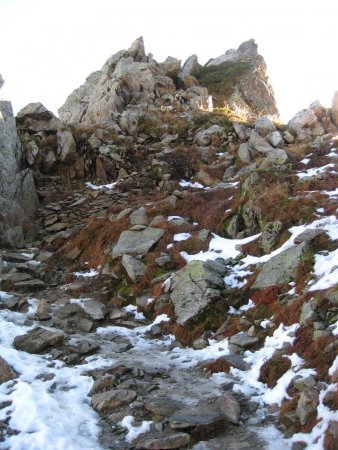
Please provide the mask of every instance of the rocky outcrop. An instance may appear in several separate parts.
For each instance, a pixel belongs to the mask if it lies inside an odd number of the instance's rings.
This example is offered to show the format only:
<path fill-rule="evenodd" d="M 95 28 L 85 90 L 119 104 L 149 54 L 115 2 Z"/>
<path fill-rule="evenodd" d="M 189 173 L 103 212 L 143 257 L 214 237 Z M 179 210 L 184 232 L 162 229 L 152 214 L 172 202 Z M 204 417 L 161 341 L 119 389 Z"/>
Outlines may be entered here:
<path fill-rule="evenodd" d="M 173 94 L 176 88 L 172 79 L 166 74 L 175 76 L 176 69 L 169 69 L 169 62 L 161 66 L 154 61 L 151 56 L 146 56 L 144 48 L 143 38 L 138 38 L 128 50 L 122 50 L 110 57 L 101 70 L 93 73 L 87 78 L 85 83 L 71 94 L 59 111 L 60 119 L 67 123 L 86 124 L 101 123 L 105 121 L 111 122 L 117 113 L 121 113 L 130 105 L 140 104 L 144 103 L 145 105 L 153 103 L 156 98 L 160 98 L 164 94 Z"/>
<path fill-rule="evenodd" d="M 296 139 L 297 141 L 304 142 L 308 142 L 327 133 L 335 133 L 337 129 L 331 120 L 331 110 L 325 108 L 317 101 L 312 103 L 309 108 L 300 111 L 287 123 L 288 130 Z M 332 120 L 335 120 L 335 110 L 333 104 L 332 113 Z"/>
<path fill-rule="evenodd" d="M 28 223 L 38 207 L 38 200 L 31 171 L 27 169 L 22 165 L 23 159 L 21 143 L 18 137 L 15 121 L 13 114 L 11 103 L 6 101 L 0 101 L 0 208 L 1 212 L 0 219 L 0 239 L 3 245 L 8 245 L 13 247 L 23 245 L 24 239 L 22 228 L 22 223 Z"/>
<path fill-rule="evenodd" d="M 258 54 L 257 49 L 258 47 L 254 40 L 249 40 L 241 44 L 237 50 L 229 50 L 219 57 L 209 60 L 204 67 L 200 67 L 193 72 L 199 83 L 207 87 L 210 94 L 213 95 L 215 106 L 222 107 L 227 106 L 233 109 L 254 117 L 264 115 L 279 116 L 274 97 L 274 93 L 266 74 L 266 64 L 262 56 Z"/>

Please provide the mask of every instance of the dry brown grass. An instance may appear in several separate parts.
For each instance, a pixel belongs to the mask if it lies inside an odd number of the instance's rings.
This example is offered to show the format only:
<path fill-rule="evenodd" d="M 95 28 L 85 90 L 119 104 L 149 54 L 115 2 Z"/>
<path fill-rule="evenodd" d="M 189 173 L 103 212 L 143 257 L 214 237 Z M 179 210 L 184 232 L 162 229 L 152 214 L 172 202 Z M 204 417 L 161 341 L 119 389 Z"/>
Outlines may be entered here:
<path fill-rule="evenodd" d="M 318 379 L 328 382 L 330 378 L 328 374 L 328 370 L 332 365 L 337 353 L 336 338 L 333 336 L 323 336 L 313 341 L 313 331 L 312 327 L 306 326 L 301 326 L 296 333 L 296 339 L 293 345 L 293 351 L 302 357 L 306 362 L 304 367 L 313 368 L 316 370 Z"/>
<path fill-rule="evenodd" d="M 202 367 L 206 372 L 215 373 L 227 373 L 229 372 L 231 367 L 229 363 L 223 360 L 216 360 L 203 365 Z"/>
<path fill-rule="evenodd" d="M 80 262 L 88 262 L 88 267 L 95 268 L 105 263 L 107 259 L 107 255 L 104 253 L 107 246 L 116 242 L 122 231 L 127 230 L 129 223 L 127 217 L 113 223 L 106 219 L 91 219 L 86 226 L 80 230 L 80 232 L 71 238 L 60 250 L 66 259 L 68 253 L 77 248 L 81 249 L 81 254 L 79 258 Z"/>
<path fill-rule="evenodd" d="M 286 357 L 281 354 L 277 354 L 264 363 L 260 370 L 260 374 L 259 381 L 263 382 L 270 388 L 275 387 L 279 378 L 291 368 L 291 363 L 290 359 Z"/>
<path fill-rule="evenodd" d="M 224 222 L 229 213 L 225 213 L 226 210 L 233 208 L 234 198 L 230 198 L 236 193 L 236 189 L 229 189 L 225 190 L 221 189 L 222 190 L 203 191 L 188 195 L 188 197 L 182 200 L 170 210 L 170 214 L 183 216 L 184 217 L 189 217 L 193 222 L 197 222 L 202 227 L 210 230 L 216 233 L 220 233 L 222 231 Z"/>

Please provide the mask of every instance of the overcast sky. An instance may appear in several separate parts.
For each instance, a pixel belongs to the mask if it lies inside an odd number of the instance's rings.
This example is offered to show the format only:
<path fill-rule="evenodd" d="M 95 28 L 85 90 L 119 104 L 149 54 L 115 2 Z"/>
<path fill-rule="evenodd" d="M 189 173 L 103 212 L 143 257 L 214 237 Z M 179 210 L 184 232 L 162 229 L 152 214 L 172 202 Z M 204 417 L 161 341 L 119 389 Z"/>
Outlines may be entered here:
<path fill-rule="evenodd" d="M 209 59 L 220 55 L 230 48 L 237 48 L 242 42 L 252 38 L 257 41 L 259 53 L 264 56 L 282 119 L 286 122 L 298 111 L 318 99 L 327 107 L 331 106 L 334 91 L 338 89 L 337 25 L 338 15 L 338 2 L 334 0 L 281 0 L 230 0 L 171 0 L 166 2 L 150 0 L 0 0 L 0 71 L 6 82 L 3 96 L 12 101 L 15 113 L 29 102 L 41 102 L 49 109 L 56 113 L 73 89 L 79 86 L 92 71 L 100 69 L 109 56 L 124 48 L 128 48 L 134 39 L 142 35 L 145 41 L 146 52 L 153 54 L 158 63 L 170 55 L 184 60 L 190 55 L 196 52 L 202 65 Z"/>

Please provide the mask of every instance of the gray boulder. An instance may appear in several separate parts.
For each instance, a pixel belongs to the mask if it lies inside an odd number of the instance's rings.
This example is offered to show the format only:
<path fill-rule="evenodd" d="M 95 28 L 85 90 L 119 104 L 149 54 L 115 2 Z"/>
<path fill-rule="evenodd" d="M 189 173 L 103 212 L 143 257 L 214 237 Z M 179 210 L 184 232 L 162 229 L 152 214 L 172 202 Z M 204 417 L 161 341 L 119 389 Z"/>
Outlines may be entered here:
<path fill-rule="evenodd" d="M 36 353 L 40 353 L 51 348 L 55 346 L 62 345 L 64 338 L 64 333 L 61 331 L 49 331 L 45 329 L 41 328 L 36 328 L 30 331 L 26 334 L 15 337 L 13 344 L 14 348 L 25 352 L 34 354 Z"/>
<path fill-rule="evenodd" d="M 250 135 L 249 142 L 249 146 L 253 149 L 262 154 L 268 154 L 268 153 L 273 151 L 274 149 L 262 136 L 255 131 L 251 131 L 253 132 Z"/>
<path fill-rule="evenodd" d="M 282 228 L 282 222 L 278 221 L 273 221 L 275 222 L 268 222 L 265 226 L 261 235 L 259 239 L 259 245 L 260 249 L 264 251 L 264 253 L 270 253 L 273 248 L 277 242 L 280 233 Z"/>
<path fill-rule="evenodd" d="M 263 137 L 265 137 L 276 130 L 276 127 L 270 118 L 266 116 L 265 116 L 258 118 L 255 124 L 255 131 L 256 131 Z"/>
<path fill-rule="evenodd" d="M 251 164 L 252 162 L 251 156 L 248 143 L 246 142 L 240 145 L 238 152 L 238 157 L 243 163 L 247 164 Z"/>
<path fill-rule="evenodd" d="M 39 102 L 35 103 L 30 103 L 20 110 L 17 115 L 16 118 L 17 125 L 19 130 L 25 130 L 33 132 L 46 131 L 57 131 L 60 124 L 60 120 L 42 104 Z"/>
<path fill-rule="evenodd" d="M 222 302 L 221 293 L 224 287 L 223 278 L 225 274 L 225 267 L 223 262 L 215 261 L 191 261 L 185 267 L 174 274 L 172 281 L 170 297 L 175 309 L 175 313 L 178 325 L 186 325 L 191 321 L 196 320 L 200 315 L 205 313 L 214 306 L 216 302 Z"/>
<path fill-rule="evenodd" d="M 72 134 L 69 130 L 61 130 L 57 132 L 58 150 L 60 161 L 66 163 L 70 163 L 74 161 L 76 157 L 76 143 L 74 138 Z"/>
<path fill-rule="evenodd" d="M 255 290 L 258 289 L 264 289 L 271 286 L 288 283 L 294 279 L 297 269 L 303 260 L 309 247 L 308 247 L 307 243 L 302 243 L 287 249 L 273 257 L 263 265 L 261 272 L 258 275 L 251 288 Z"/>
<path fill-rule="evenodd" d="M 135 258 L 131 257 L 130 255 L 124 254 L 122 258 L 122 264 L 132 281 L 136 282 L 137 278 L 138 277 L 144 275 L 146 271 L 146 266 L 140 261 Z"/>
<path fill-rule="evenodd" d="M 273 131 L 269 137 L 269 141 L 272 146 L 276 148 L 283 146 L 285 142 L 281 135 L 279 131 Z"/>
<path fill-rule="evenodd" d="M 287 126 L 289 131 L 295 136 L 298 141 L 309 141 L 318 136 L 325 134 L 325 131 L 323 127 L 317 117 L 314 110 L 311 107 L 307 109 L 304 109 L 299 112 L 288 122 Z"/>
<path fill-rule="evenodd" d="M 162 229 L 148 227 L 140 231 L 129 230 L 122 232 L 118 241 L 116 245 L 113 247 L 112 254 L 113 259 L 126 254 L 133 255 L 137 255 L 141 256 L 147 254 L 150 249 L 160 240 L 164 233 Z"/>

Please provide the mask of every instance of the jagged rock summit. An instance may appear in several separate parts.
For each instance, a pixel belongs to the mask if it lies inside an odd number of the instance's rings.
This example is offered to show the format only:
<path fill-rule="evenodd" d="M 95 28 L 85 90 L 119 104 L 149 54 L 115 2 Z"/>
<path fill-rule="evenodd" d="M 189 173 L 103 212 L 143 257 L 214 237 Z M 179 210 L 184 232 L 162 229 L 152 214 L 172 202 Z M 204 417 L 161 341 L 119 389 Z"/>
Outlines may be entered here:
<path fill-rule="evenodd" d="M 255 116 L 267 115 L 278 116 L 278 112 L 275 101 L 273 89 L 269 82 L 266 72 L 267 68 L 263 57 L 258 54 L 258 44 L 252 39 L 241 44 L 237 50 L 231 49 L 227 51 L 222 55 L 208 61 L 205 67 L 201 70 L 201 74 L 197 77 L 200 83 L 204 83 L 210 92 L 216 100 L 215 105 L 221 107 L 225 104 L 231 109 L 237 110 Z"/>
<path fill-rule="evenodd" d="M 207 107 L 210 93 L 217 107 L 228 107 L 254 117 L 265 115 L 278 115 L 273 92 L 266 75 L 266 65 L 262 56 L 257 53 L 257 44 L 252 40 L 245 42 L 236 50 L 230 50 L 220 57 L 210 60 L 205 66 L 201 66 L 196 55 L 189 57 L 182 67 L 178 59 L 169 56 L 163 63 L 157 63 L 152 56 L 145 53 L 143 38 L 139 37 L 128 50 L 122 50 L 110 57 L 100 70 L 89 75 L 84 84 L 71 93 L 59 111 L 60 120 L 70 124 L 81 123 L 85 125 L 115 121 L 118 116 L 128 109 L 141 109 L 157 106 L 167 106 L 187 104 L 196 108 Z"/>

